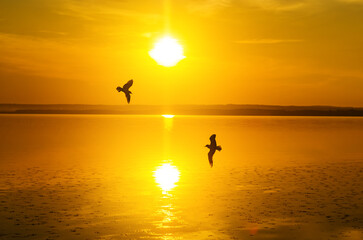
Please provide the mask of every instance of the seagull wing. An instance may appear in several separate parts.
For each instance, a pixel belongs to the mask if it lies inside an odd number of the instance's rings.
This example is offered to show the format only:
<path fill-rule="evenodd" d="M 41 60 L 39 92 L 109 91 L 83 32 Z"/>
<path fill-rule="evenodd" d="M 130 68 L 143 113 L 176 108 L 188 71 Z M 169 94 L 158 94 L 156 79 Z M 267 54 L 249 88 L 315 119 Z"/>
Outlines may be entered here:
<path fill-rule="evenodd" d="M 127 91 L 133 84 L 133 79 L 129 80 L 123 87 L 123 89 Z"/>
<path fill-rule="evenodd" d="M 213 167 L 213 157 L 214 153 L 211 149 L 208 153 L 208 157 L 209 161 L 211 167 Z"/>
<path fill-rule="evenodd" d="M 126 92 L 128 93 L 125 93 L 127 100 L 128 103 L 130 103 L 130 96 L 131 98 L 130 93 Z"/>

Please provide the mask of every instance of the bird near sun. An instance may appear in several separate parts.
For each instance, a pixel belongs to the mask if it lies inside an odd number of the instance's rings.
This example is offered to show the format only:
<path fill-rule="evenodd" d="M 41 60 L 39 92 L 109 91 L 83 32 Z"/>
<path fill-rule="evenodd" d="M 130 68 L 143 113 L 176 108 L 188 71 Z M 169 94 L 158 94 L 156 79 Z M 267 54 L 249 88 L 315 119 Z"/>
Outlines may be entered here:
<path fill-rule="evenodd" d="M 129 88 L 133 85 L 133 79 L 129 80 L 125 85 L 123 85 L 122 89 L 119 85 L 116 89 L 118 92 L 122 92 L 120 91 L 124 92 L 128 103 L 130 103 L 130 100 L 132 92 L 128 90 L 130 89 Z"/>
<path fill-rule="evenodd" d="M 208 152 L 208 156 L 209 162 L 211 167 L 213 167 L 213 156 L 216 150 L 220 151 L 222 150 L 221 146 L 217 146 L 216 139 L 216 134 L 212 134 L 210 138 L 210 143 L 211 141 L 210 145 L 208 145 L 204 146 L 210 149 L 210 151 Z"/>

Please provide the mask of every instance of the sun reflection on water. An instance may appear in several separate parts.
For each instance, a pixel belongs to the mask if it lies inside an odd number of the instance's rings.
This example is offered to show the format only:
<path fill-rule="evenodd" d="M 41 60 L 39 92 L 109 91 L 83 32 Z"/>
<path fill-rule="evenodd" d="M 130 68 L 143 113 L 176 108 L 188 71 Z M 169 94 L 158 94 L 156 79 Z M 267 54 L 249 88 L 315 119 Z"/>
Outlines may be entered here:
<path fill-rule="evenodd" d="M 174 118 L 175 115 L 168 114 L 164 114 L 163 116 L 162 114 L 162 117 L 166 118 L 170 118 L 168 119 L 173 118 Z"/>
<path fill-rule="evenodd" d="M 167 131 L 171 131 L 171 130 L 173 126 L 173 121 L 174 115 L 162 115 L 162 116 L 164 119 L 164 127 Z"/>
<path fill-rule="evenodd" d="M 165 163 L 160 166 L 154 171 L 154 175 L 155 181 L 162 190 L 164 195 L 165 194 L 169 192 L 168 191 L 172 190 L 176 185 L 176 184 L 179 180 L 180 173 L 178 169 L 174 166 L 169 163 Z"/>

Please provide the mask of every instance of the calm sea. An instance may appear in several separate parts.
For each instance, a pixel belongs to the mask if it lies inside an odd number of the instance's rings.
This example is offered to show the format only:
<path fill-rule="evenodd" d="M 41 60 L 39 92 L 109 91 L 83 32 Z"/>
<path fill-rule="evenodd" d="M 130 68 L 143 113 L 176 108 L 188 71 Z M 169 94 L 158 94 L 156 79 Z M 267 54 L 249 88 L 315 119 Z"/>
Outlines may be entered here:
<path fill-rule="evenodd" d="M 244 117 L 204 116 L 175 116 L 171 118 L 159 116 L 80 115 L 0 115 L 0 239 L 216 239 L 363 239 L 363 118 L 335 117 Z M 209 166 L 206 146 L 212 134 L 216 134 L 217 144 L 222 146 L 222 151 L 215 153 L 213 169 Z"/>

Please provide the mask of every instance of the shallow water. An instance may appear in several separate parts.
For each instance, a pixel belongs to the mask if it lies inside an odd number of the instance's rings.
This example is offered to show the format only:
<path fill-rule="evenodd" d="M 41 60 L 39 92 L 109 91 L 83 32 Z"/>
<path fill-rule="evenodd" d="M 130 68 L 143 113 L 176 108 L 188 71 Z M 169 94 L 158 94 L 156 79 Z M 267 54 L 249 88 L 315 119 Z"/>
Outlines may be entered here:
<path fill-rule="evenodd" d="M 170 118 L 155 116 L 69 115 L 0 115 L 0 239 L 216 239 L 363 239 L 363 210 L 361 205 L 363 196 L 363 118 L 305 117 L 223 117 L 177 116 Z M 209 143 L 209 135 L 217 133 L 217 143 L 222 145 L 222 151 L 215 153 L 213 169 L 209 165 L 205 145 Z"/>

